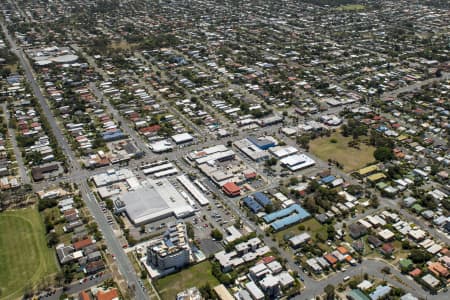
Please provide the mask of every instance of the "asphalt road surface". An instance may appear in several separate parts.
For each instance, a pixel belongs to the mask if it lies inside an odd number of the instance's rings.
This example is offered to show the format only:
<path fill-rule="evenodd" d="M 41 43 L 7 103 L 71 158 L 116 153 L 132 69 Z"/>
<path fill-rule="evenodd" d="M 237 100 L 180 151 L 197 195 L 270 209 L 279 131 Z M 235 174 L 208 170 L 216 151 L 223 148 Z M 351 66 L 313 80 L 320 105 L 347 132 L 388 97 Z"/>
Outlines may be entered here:
<path fill-rule="evenodd" d="M 115 236 L 104 215 L 99 207 L 95 198 L 91 192 L 86 182 L 86 178 L 81 178 L 79 184 L 81 193 L 84 200 L 93 217 L 97 221 L 99 228 L 103 235 L 109 250 L 115 257 L 120 272 L 127 282 L 129 287 L 133 287 L 136 299 L 149 299 L 148 294 L 142 289 L 132 265 L 118 240 Z M 65 139 L 37 83 L 33 74 L 32 68 L 22 49 L 17 48 L 16 44 L 9 34 L 5 25 L 1 23 L 2 28 L 13 52 L 18 56 L 21 65 L 25 71 L 26 78 L 39 102 L 42 109 L 51 127 L 53 133 L 58 143 L 62 150 L 68 157 L 68 164 L 72 167 L 70 171 L 75 175 L 79 172 L 83 172 L 79 163 L 74 153 Z"/>

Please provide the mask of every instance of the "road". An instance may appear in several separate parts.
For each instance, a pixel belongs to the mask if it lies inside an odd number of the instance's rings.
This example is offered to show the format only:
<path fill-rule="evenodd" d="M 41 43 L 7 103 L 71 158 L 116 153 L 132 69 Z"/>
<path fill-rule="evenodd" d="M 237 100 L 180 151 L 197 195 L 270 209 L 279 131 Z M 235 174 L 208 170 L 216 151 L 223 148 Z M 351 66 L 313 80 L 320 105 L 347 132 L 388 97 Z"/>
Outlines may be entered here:
<path fill-rule="evenodd" d="M 17 162 L 17 166 L 19 174 L 23 183 L 27 184 L 31 184 L 31 180 L 27 173 L 26 167 L 25 167 L 21 152 L 17 142 L 15 129 L 9 127 L 8 130 L 10 137 L 9 137 L 12 145 L 14 154 Z M 8 124 L 11 117 L 6 103 L 2 103 L 2 108 L 5 115 L 5 119 L 7 125 Z"/>
<path fill-rule="evenodd" d="M 139 282 L 132 265 L 118 240 L 115 236 L 104 215 L 98 205 L 95 198 L 89 188 L 86 182 L 85 177 L 78 182 L 83 199 L 95 220 L 97 221 L 99 229 L 102 233 L 109 250 L 115 256 L 120 271 L 130 287 L 135 287 L 135 295 L 136 299 L 149 299 L 148 295 L 144 292 Z M 41 107 L 50 125 L 52 131 L 59 145 L 68 158 L 68 163 L 71 167 L 69 172 L 76 177 L 79 172 L 84 172 L 81 167 L 74 153 L 70 147 L 56 121 L 47 103 L 33 74 L 33 70 L 28 60 L 25 56 L 23 51 L 16 46 L 15 42 L 11 37 L 3 21 L 1 25 L 4 33 L 11 47 L 11 50 L 16 54 L 25 73 L 26 78 L 31 87 L 34 94 L 38 100 Z"/>
<path fill-rule="evenodd" d="M 410 85 L 404 86 L 395 90 L 388 92 L 387 92 L 382 95 L 382 99 L 386 99 L 388 98 L 395 97 L 401 93 L 410 92 L 420 88 L 425 85 L 429 84 L 433 82 L 447 80 L 450 78 L 450 73 L 442 72 L 442 76 L 438 78 L 430 78 L 422 81 L 418 81 Z"/>
<path fill-rule="evenodd" d="M 139 281 L 128 258 L 98 205 L 96 200 L 85 180 L 89 175 L 104 171 L 103 168 L 90 172 L 82 169 L 74 153 L 70 147 L 56 121 L 34 77 L 31 65 L 20 48 L 18 50 L 2 22 L 2 27 L 14 53 L 16 53 L 25 72 L 26 77 L 50 124 L 53 133 L 61 148 L 68 157 L 70 168 L 68 177 L 79 184 L 80 190 L 87 207 L 96 220 L 103 235 L 109 250 L 115 257 L 121 273 L 125 278 L 130 286 L 136 286 L 136 299 L 148 299 L 148 295 L 140 288 Z M 279 248 L 277 243 L 270 238 L 265 236 L 265 234 L 259 227 L 254 225 L 242 212 L 238 206 L 236 199 L 227 199 L 226 203 L 235 214 L 239 216 L 245 225 L 255 230 L 258 235 L 262 235 L 266 245 L 279 250 L 281 256 L 285 258 L 289 268 L 299 273 L 304 279 L 305 289 L 297 299 L 310 299 L 321 293 L 327 284 L 340 284 L 345 276 L 353 276 L 366 272 L 370 274 L 378 274 L 381 268 L 387 265 L 385 262 L 376 260 L 364 260 L 358 268 L 350 268 L 346 271 L 332 274 L 325 280 L 315 280 L 305 274 L 296 264 L 292 256 L 289 252 Z M 137 165 L 145 161 L 159 159 L 159 156 L 153 155 L 142 140 L 108 101 L 104 102 L 116 121 L 121 121 L 121 125 L 125 131 L 138 145 L 144 151 L 149 154 L 147 158 L 130 164 Z M 395 280 L 395 275 L 399 278 L 406 278 L 395 269 L 391 267 L 393 276 L 385 276 L 385 280 L 416 295 L 425 296 L 431 299 L 438 299 L 443 295 L 435 296 L 428 295 L 413 281 L 407 283 Z M 200 129 L 175 108 L 157 92 L 155 97 L 167 106 L 170 111 L 194 129 L 202 139 L 207 136 L 204 129 Z M 199 145 L 194 145 L 163 155 L 171 160 L 179 160 L 184 154 L 195 149 L 211 146 L 222 142 L 210 139 Z M 426 229 L 434 236 L 448 243 L 448 238 L 437 231 L 428 227 L 426 223 L 405 211 L 401 210 L 402 216 Z M 356 182 L 351 177 L 335 167 L 330 167 L 327 163 L 308 153 L 317 163 L 320 168 L 325 169 L 330 168 L 334 174 L 338 174 L 350 182 Z M 383 95 L 383 97 L 390 97 L 402 92 L 417 88 L 436 79 L 429 79 Z M 279 125 L 260 129 L 268 134 L 277 135 Z M 382 206 L 397 207 L 397 203 L 390 199 L 381 198 Z M 288 145 L 297 146 L 295 140 L 284 136 L 282 138 Z M 91 88 L 97 97 L 104 99 L 103 94 L 92 84 Z M 242 138 L 248 136 L 248 132 L 241 131 L 234 139 Z M 264 186 L 264 190 L 277 186 L 275 180 L 270 184 Z M 180 164 L 180 168 L 188 172 L 192 171 L 191 167 Z M 148 87 L 143 78 L 135 77 L 143 86 Z M 214 186 L 209 186 L 220 196 L 222 192 Z M 102 70 L 97 67 L 95 68 L 102 74 Z M 96 67 L 95 62 L 89 62 Z M 446 79 L 448 74 L 443 74 Z"/>
<path fill-rule="evenodd" d="M 147 154 L 152 154 L 147 144 L 143 142 L 143 140 L 139 137 L 137 133 L 134 129 L 130 128 L 128 120 L 125 120 L 119 112 L 115 109 L 107 98 L 103 94 L 94 84 L 90 84 L 90 87 L 95 96 L 103 102 L 106 106 L 108 112 L 112 114 L 114 121 L 120 122 L 120 126 L 131 139 L 136 143 L 139 148 Z"/>
<path fill-rule="evenodd" d="M 88 279 L 87 281 L 80 284 L 78 281 L 74 282 L 66 287 L 65 289 L 61 288 L 56 289 L 55 293 L 49 296 L 42 296 L 42 298 L 40 299 L 47 300 L 58 300 L 63 293 L 68 294 L 66 295 L 78 294 L 83 291 L 100 284 L 101 283 L 106 280 L 112 278 L 112 277 L 111 273 L 107 272 L 109 273 L 105 273 L 101 276 L 91 280 Z"/>
<path fill-rule="evenodd" d="M 174 108 L 174 104 L 170 102 L 157 91 L 152 88 L 152 96 L 160 103 L 164 105 L 167 110 L 178 118 L 178 119 L 183 121 L 185 125 L 187 125 L 193 129 L 197 133 L 199 138 L 204 137 L 207 133 L 202 129 L 201 129 L 183 114 L 178 111 L 178 109 Z M 99 68 L 97 64 L 94 59 L 84 52 L 78 45 L 72 44 L 71 47 L 82 55 L 98 73 L 102 75 L 105 80 L 109 80 L 110 77 L 103 69 Z M 149 85 L 145 81 L 140 75 L 134 75 L 135 80 L 143 87 L 149 88 Z"/>
<path fill-rule="evenodd" d="M 400 287 L 406 292 L 409 292 L 418 297 L 436 300 L 448 299 L 445 294 L 431 295 L 424 291 L 421 286 L 414 281 L 407 278 L 397 270 L 397 269 L 383 261 L 379 260 L 365 259 L 362 263 L 354 267 L 350 267 L 346 271 L 335 273 L 319 281 L 315 281 L 305 280 L 307 288 L 298 296 L 294 299 L 315 299 L 315 296 L 324 292 L 325 287 L 329 284 L 336 286 L 343 282 L 346 276 L 360 276 L 366 273 L 384 280 L 393 286 Z M 384 275 L 380 270 L 386 266 L 390 268 L 392 274 L 388 275 Z"/>

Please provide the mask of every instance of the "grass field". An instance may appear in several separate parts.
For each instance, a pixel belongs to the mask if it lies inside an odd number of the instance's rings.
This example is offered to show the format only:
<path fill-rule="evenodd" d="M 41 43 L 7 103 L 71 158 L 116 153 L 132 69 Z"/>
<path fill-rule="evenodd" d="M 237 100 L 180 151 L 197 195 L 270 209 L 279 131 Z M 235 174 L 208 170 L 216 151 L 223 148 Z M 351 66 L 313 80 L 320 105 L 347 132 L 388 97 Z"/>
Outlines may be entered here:
<path fill-rule="evenodd" d="M 329 137 L 324 137 L 316 139 L 310 142 L 310 151 L 315 155 L 323 160 L 327 161 L 329 158 L 337 161 L 343 165 L 344 171 L 349 172 L 359 169 L 371 162 L 375 160 L 373 156 L 375 149 L 374 147 L 366 145 L 362 143 L 359 144 L 359 149 L 348 146 L 348 142 L 353 139 L 350 137 L 343 137 L 340 133 L 336 132 Z M 336 143 L 332 143 L 332 139 L 336 141 Z"/>
<path fill-rule="evenodd" d="M 321 232 L 326 232 L 326 228 L 322 225 L 316 220 L 316 219 L 312 218 L 297 224 L 288 228 L 275 233 L 275 236 L 278 241 L 282 241 L 283 240 L 285 235 L 290 236 L 294 236 L 306 231 L 307 232 L 309 232 L 314 237 L 316 233 Z M 304 226 L 305 230 L 300 230 L 299 228 L 300 224 Z"/>
<path fill-rule="evenodd" d="M 200 263 L 182 271 L 165 277 L 156 281 L 156 287 L 162 299 L 176 299 L 177 293 L 191 287 L 195 286 L 199 288 L 203 286 L 208 282 L 212 288 L 213 287 L 219 284 L 218 280 L 211 274 L 211 266 L 210 262 L 206 261 Z"/>
<path fill-rule="evenodd" d="M 16 299 L 22 296 L 25 287 L 32 287 L 43 280 L 47 276 L 55 273 L 58 269 L 55 256 L 53 249 L 48 248 L 46 242 L 44 225 L 37 210 L 33 208 L 4 212 L 0 214 L 0 288 L 1 290 L 0 299 Z"/>
<path fill-rule="evenodd" d="M 350 4 L 346 5 L 342 5 L 337 8 L 338 10 L 347 11 L 354 11 L 363 10 L 365 9 L 365 5 L 359 4 Z"/>

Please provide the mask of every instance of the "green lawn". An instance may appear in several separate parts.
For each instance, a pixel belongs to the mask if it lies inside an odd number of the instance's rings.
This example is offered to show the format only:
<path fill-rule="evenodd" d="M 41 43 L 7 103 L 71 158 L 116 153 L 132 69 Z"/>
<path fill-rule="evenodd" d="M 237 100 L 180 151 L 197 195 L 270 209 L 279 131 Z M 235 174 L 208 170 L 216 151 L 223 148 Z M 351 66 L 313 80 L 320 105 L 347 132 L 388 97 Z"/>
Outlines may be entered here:
<path fill-rule="evenodd" d="M 359 149 L 348 146 L 348 142 L 353 139 L 350 137 L 343 137 L 338 131 L 329 137 L 318 138 L 310 142 L 310 151 L 315 155 L 325 161 L 329 159 L 335 160 L 343 165 L 344 171 L 349 172 L 359 169 L 371 162 L 375 160 L 373 156 L 375 149 L 374 147 L 365 145 L 364 143 L 359 143 Z M 332 142 L 334 139 L 335 143 Z"/>
<path fill-rule="evenodd" d="M 157 288 L 160 295 L 162 299 L 176 299 L 177 293 L 191 287 L 195 286 L 199 288 L 203 286 L 208 282 L 212 288 L 213 287 L 219 284 L 218 280 L 211 274 L 211 265 L 209 261 L 205 261 L 201 263 L 193 266 L 180 272 L 167 276 L 156 281 L 155 287 Z"/>
<path fill-rule="evenodd" d="M 326 234 L 326 228 L 315 219 L 314 218 L 310 218 L 310 219 L 292 226 L 288 228 L 275 233 L 275 236 L 278 241 L 282 241 L 283 240 L 285 235 L 290 236 L 294 236 L 306 231 L 307 232 L 315 239 L 316 233 L 322 232 Z M 300 224 L 304 226 L 305 230 L 300 230 L 299 228 Z"/>
<path fill-rule="evenodd" d="M 58 269 L 54 251 L 53 249 L 47 247 L 45 235 L 45 228 L 38 212 L 35 208 L 27 208 L 27 209 L 3 212 L 0 216 L 0 299 L 15 299 L 21 297 L 25 287 L 32 287 L 43 280 L 48 276 L 57 272 Z"/>

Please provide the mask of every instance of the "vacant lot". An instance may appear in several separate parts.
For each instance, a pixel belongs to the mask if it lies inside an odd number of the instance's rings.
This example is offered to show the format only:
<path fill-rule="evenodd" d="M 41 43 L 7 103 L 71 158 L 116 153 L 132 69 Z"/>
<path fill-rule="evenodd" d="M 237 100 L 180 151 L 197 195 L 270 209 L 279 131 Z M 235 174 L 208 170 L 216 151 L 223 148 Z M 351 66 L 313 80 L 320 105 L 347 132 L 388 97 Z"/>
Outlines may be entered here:
<path fill-rule="evenodd" d="M 318 138 L 310 142 L 310 148 L 311 152 L 321 159 L 326 161 L 329 159 L 335 160 L 342 164 L 346 172 L 354 171 L 363 167 L 374 160 L 373 154 L 375 150 L 374 147 L 359 143 L 359 149 L 347 146 L 352 139 L 351 137 L 344 137 L 339 133 L 334 133 L 329 137 Z"/>
<path fill-rule="evenodd" d="M 9 211 L 0 213 L 0 299 L 13 299 L 21 297 L 25 287 L 31 288 L 40 282 L 44 282 L 48 278 L 47 282 L 51 282 L 48 276 L 57 272 L 57 265 L 54 250 L 47 247 L 44 226 L 36 209 L 32 208 L 21 210 Z"/>
<path fill-rule="evenodd" d="M 218 280 L 211 274 L 211 264 L 207 260 L 182 271 L 165 277 L 156 281 L 156 287 L 162 299 L 176 299 L 177 293 L 191 287 L 195 286 L 199 288 L 203 286 L 208 283 L 213 287 L 219 284 Z"/>
<path fill-rule="evenodd" d="M 318 233 L 322 233 L 326 234 L 326 228 L 322 225 L 315 219 L 314 218 L 310 218 L 310 219 L 292 226 L 288 228 L 275 233 L 275 236 L 278 241 L 282 241 L 286 237 L 291 237 L 299 234 L 304 232 L 308 232 L 313 238 Z M 304 228 L 304 230 L 301 230 L 298 228 L 302 225 Z"/>

